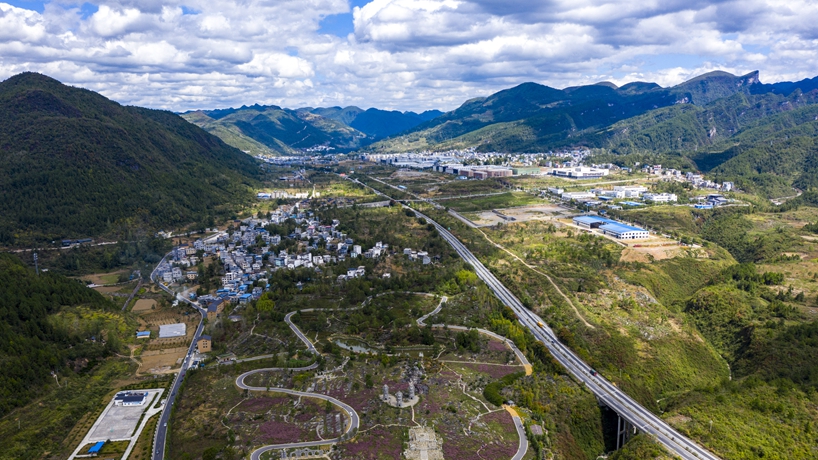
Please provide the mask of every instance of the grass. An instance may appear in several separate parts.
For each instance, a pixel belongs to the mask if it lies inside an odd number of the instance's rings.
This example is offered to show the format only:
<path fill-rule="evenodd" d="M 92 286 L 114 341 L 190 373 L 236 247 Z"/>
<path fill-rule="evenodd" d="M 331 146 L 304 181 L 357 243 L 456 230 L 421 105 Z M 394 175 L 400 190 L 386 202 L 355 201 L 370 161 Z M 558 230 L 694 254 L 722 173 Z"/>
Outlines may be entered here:
<path fill-rule="evenodd" d="M 63 380 L 60 388 L 54 387 L 41 398 L 22 408 L 16 410 L 0 420 L 0 459 L 38 458 L 53 459 L 62 459 L 67 458 L 83 437 L 104 408 L 117 381 L 132 375 L 136 365 L 124 359 L 107 360 L 91 373 Z"/>
<path fill-rule="evenodd" d="M 700 222 L 696 217 L 696 213 L 694 209 L 687 206 L 651 206 L 646 208 L 618 211 L 611 211 L 611 214 L 632 222 L 636 222 L 640 225 L 661 230 L 667 233 L 692 236 L 698 234 L 700 227 Z"/>
<path fill-rule="evenodd" d="M 811 459 L 817 456 L 818 432 L 816 428 L 818 398 L 815 392 L 805 393 L 798 390 L 784 390 L 753 380 L 740 383 L 730 382 L 669 399 L 663 417 L 682 433 L 708 446 L 724 458 Z"/>
<path fill-rule="evenodd" d="M 376 201 L 382 200 L 382 198 L 376 195 L 370 190 L 347 180 L 338 178 L 337 181 L 317 184 L 315 190 L 322 198 L 341 198 L 354 199 L 359 202 Z"/>
<path fill-rule="evenodd" d="M 730 256 L 717 260 L 680 257 L 659 261 L 636 270 L 623 270 L 618 273 L 630 282 L 646 287 L 657 299 L 666 305 L 671 305 L 689 298 L 726 268 L 735 263 Z"/>
<path fill-rule="evenodd" d="M 470 212 L 514 207 L 534 204 L 543 203 L 542 199 L 523 192 L 508 192 L 498 195 L 494 195 L 478 197 L 446 200 L 441 201 L 440 204 L 460 212 Z"/>
<path fill-rule="evenodd" d="M 569 304 L 554 289 L 546 279 L 505 254 L 485 244 L 485 239 L 461 225 L 452 225 L 453 229 L 515 295 L 536 310 L 556 329 L 565 326 L 573 333 L 573 346 L 591 365 L 599 368 L 611 379 L 626 387 L 633 396 L 647 406 L 655 408 L 655 401 L 666 395 L 714 383 L 726 376 L 727 369 L 717 354 L 692 327 L 686 326 L 685 316 L 668 308 L 664 301 L 652 302 L 638 286 L 627 282 L 624 275 L 629 273 L 629 269 L 617 265 L 618 247 L 602 239 L 582 234 L 573 236 L 552 230 L 543 222 L 528 222 L 504 226 L 498 230 L 484 229 L 488 236 L 552 277 L 584 317 L 593 323 L 595 329 L 583 326 Z M 672 259 L 665 264 L 670 274 L 701 274 L 689 262 Z M 705 281 L 690 279 L 689 295 Z M 638 301 L 624 303 L 618 299 L 638 298 Z M 611 262 L 609 268 L 603 260 Z"/>

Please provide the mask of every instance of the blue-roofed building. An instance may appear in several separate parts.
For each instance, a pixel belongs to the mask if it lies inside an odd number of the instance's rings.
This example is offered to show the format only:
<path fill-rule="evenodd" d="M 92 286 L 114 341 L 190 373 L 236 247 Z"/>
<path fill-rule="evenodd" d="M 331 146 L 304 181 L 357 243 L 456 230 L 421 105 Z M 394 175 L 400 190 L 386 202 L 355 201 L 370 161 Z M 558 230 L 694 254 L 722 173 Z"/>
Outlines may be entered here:
<path fill-rule="evenodd" d="M 249 303 L 252 299 L 252 294 L 241 294 L 243 295 L 239 296 L 239 303 L 241 304 L 245 304 Z"/>
<path fill-rule="evenodd" d="M 644 203 L 642 203 L 631 201 L 626 201 L 619 203 L 622 205 L 630 206 L 635 207 L 644 206 Z"/>
<path fill-rule="evenodd" d="M 598 228 L 603 225 L 608 224 L 613 224 L 617 223 L 616 221 L 609 219 L 597 216 L 588 215 L 586 216 L 579 216 L 573 218 L 573 223 L 578 226 L 591 229 Z"/>
<path fill-rule="evenodd" d="M 644 229 L 619 223 L 608 223 L 599 227 L 599 229 L 606 235 L 612 236 L 618 239 L 645 239 L 649 237 L 649 232 Z"/>
<path fill-rule="evenodd" d="M 151 332 L 149 331 L 139 331 L 136 333 L 136 337 L 137 339 L 141 339 L 145 338 L 150 339 L 151 335 Z"/>
<path fill-rule="evenodd" d="M 99 453 L 101 449 L 104 445 L 106 441 L 99 441 L 94 444 L 88 451 L 89 454 L 95 454 Z"/>

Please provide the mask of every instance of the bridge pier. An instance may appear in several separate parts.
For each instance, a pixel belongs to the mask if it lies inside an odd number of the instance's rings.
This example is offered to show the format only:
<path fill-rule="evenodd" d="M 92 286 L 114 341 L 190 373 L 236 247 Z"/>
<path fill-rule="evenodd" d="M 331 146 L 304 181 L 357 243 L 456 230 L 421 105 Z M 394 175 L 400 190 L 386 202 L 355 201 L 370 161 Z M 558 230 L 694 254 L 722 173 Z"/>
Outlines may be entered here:
<path fill-rule="evenodd" d="M 618 415 L 617 418 L 616 445 L 616 450 L 618 450 L 626 444 L 629 439 L 635 435 L 637 431 L 635 426 L 627 420 Z"/>

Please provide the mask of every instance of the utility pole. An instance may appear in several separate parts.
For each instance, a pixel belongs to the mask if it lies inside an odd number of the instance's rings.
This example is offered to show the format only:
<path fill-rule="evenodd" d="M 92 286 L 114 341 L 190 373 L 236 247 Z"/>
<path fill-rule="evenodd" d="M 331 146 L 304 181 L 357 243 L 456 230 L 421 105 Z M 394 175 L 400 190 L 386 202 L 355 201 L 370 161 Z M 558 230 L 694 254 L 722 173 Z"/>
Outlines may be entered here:
<path fill-rule="evenodd" d="M 35 252 L 34 251 L 33 257 L 35 265 L 35 270 L 37 275 L 39 276 L 38 261 L 38 254 Z"/>

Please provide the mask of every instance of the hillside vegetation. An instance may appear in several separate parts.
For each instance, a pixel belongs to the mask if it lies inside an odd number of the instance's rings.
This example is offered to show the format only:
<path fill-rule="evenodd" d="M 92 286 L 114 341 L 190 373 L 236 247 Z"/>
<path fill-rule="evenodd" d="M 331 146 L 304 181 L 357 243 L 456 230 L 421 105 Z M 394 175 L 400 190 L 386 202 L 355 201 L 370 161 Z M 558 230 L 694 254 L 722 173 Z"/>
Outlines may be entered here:
<path fill-rule="evenodd" d="M 124 223 L 138 222 L 155 228 L 204 221 L 217 216 L 226 216 L 234 206 L 249 197 L 249 187 L 257 184 L 261 172 L 254 160 L 172 113 L 119 105 L 92 91 L 70 87 L 41 74 L 23 73 L 0 83 L 0 244 L 25 244 L 50 241 L 65 237 L 85 237 L 103 234 Z"/>
<path fill-rule="evenodd" d="M 0 289 L 4 298 L 0 310 L 0 362 L 4 363 L 0 378 L 0 418 L 13 409 L 24 405 L 41 393 L 43 387 L 54 382 L 52 371 L 61 378 L 80 372 L 87 372 L 94 367 L 96 361 L 118 350 L 121 343 L 116 332 L 105 331 L 107 321 L 100 315 L 96 321 L 61 322 L 58 316 L 69 308 L 86 307 L 98 312 L 115 311 L 116 307 L 107 301 L 97 292 L 87 288 L 78 281 L 50 273 L 44 273 L 38 276 L 15 257 L 7 254 L 0 254 Z"/>
<path fill-rule="evenodd" d="M 561 90 L 533 83 L 525 83 L 484 98 L 477 98 L 467 101 L 459 108 L 418 126 L 412 132 L 372 145 L 371 151 L 398 151 L 408 148 L 430 148 L 440 150 L 451 148 L 475 147 L 484 151 L 546 151 L 550 149 L 586 143 L 582 133 L 609 126 L 618 121 L 641 115 L 657 108 L 689 104 L 704 105 L 720 98 L 738 93 L 751 94 L 753 85 L 758 85 L 758 72 L 739 77 L 722 72 L 712 72 L 671 88 L 662 88 L 653 83 L 634 82 L 619 88 L 609 83 L 567 88 Z"/>
<path fill-rule="evenodd" d="M 339 107 L 288 109 L 275 106 L 252 105 L 234 109 L 222 109 L 188 112 L 181 116 L 220 138 L 226 143 L 252 155 L 292 155 L 302 153 L 307 149 L 324 148 L 342 151 L 348 151 L 363 147 L 375 141 L 410 129 L 439 115 L 440 111 L 429 111 L 421 113 L 389 111 L 372 108 L 365 110 L 352 106 L 343 108 Z"/>

